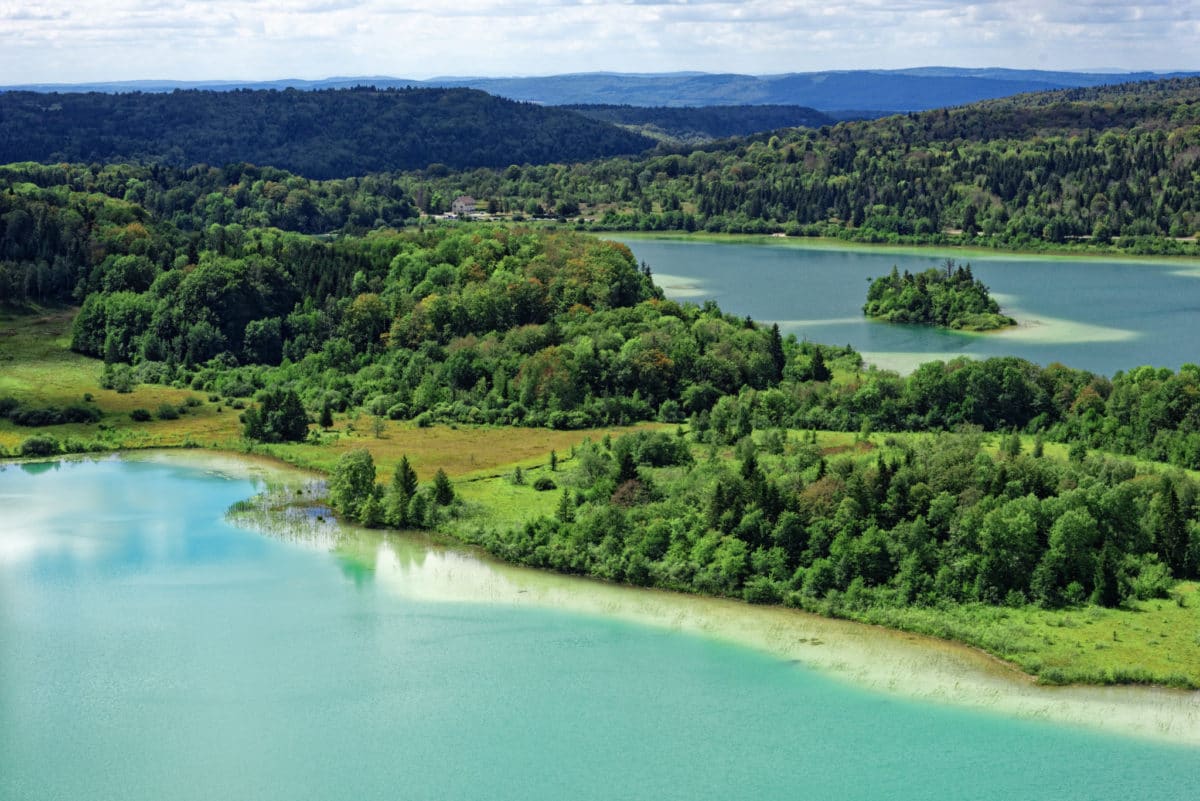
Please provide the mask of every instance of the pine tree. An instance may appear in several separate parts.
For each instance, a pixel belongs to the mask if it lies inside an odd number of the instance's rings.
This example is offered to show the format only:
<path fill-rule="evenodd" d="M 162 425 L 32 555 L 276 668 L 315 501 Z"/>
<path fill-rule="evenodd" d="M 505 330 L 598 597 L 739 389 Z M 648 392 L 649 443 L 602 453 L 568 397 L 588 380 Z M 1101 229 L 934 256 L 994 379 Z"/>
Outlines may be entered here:
<path fill-rule="evenodd" d="M 407 511 L 407 521 L 408 525 L 418 528 L 423 528 L 427 526 L 428 516 L 428 507 L 424 494 L 418 493 L 411 498 Z"/>
<path fill-rule="evenodd" d="M 417 491 L 418 479 L 405 454 L 397 466 L 391 483 L 384 497 L 383 506 L 383 517 L 390 526 L 401 528 L 414 524 L 409 515 L 409 509 L 411 501 Z"/>
<path fill-rule="evenodd" d="M 408 460 L 406 455 L 403 454 L 393 477 L 393 485 L 402 490 L 404 495 L 411 498 L 416 492 L 418 484 L 418 477 Z"/>
<path fill-rule="evenodd" d="M 813 381 L 822 382 L 829 381 L 833 375 L 825 363 L 823 354 L 821 348 L 815 348 L 811 361 L 810 372 L 810 379 Z"/>
<path fill-rule="evenodd" d="M 574 521 L 575 516 L 574 512 L 575 506 L 568 489 L 564 488 L 556 510 L 556 516 L 562 523 L 570 523 Z"/>
<path fill-rule="evenodd" d="M 635 480 L 638 478 L 637 465 L 631 449 L 623 449 L 618 457 L 618 471 L 616 480 L 618 485 L 631 480 Z"/>
<path fill-rule="evenodd" d="M 774 370 L 776 380 L 782 378 L 785 365 L 786 365 L 786 357 L 783 346 L 783 341 L 778 324 L 773 323 L 770 330 L 769 351 L 775 369 Z"/>
<path fill-rule="evenodd" d="M 1017 457 L 1021 453 L 1022 445 L 1020 436 L 1015 430 L 1002 441 L 1001 451 L 1004 457 L 1010 459 Z"/>
<path fill-rule="evenodd" d="M 1178 497 L 1170 481 L 1164 478 L 1160 495 L 1160 501 L 1154 534 L 1155 542 L 1159 555 L 1175 577 L 1180 578 L 1185 576 L 1187 565 L 1187 551 L 1189 543 L 1189 534 L 1186 522 L 1181 510 Z"/>
<path fill-rule="evenodd" d="M 321 428 L 327 430 L 331 428 L 333 424 L 332 407 L 330 400 L 327 396 L 323 402 L 319 420 L 319 424 Z"/>
<path fill-rule="evenodd" d="M 433 485 L 434 499 L 437 504 L 441 506 L 448 506 L 454 501 L 455 493 L 454 489 L 447 475 L 444 470 L 439 468 L 435 475 Z"/>

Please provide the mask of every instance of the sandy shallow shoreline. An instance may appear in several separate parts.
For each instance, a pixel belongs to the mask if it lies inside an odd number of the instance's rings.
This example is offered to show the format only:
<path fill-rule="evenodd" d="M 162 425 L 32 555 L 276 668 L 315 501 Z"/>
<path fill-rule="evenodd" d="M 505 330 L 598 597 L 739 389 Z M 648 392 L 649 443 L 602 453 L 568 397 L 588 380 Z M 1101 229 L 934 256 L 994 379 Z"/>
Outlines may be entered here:
<path fill-rule="evenodd" d="M 429 601 L 501 604 L 518 607 L 537 607 L 605 617 L 710 637 L 759 650 L 816 670 L 850 684 L 911 699 L 989 711 L 1025 719 L 1041 719 L 1110 732 L 1200 746 L 1200 693 L 1133 686 L 1099 687 L 1046 687 L 1035 684 L 1026 674 L 982 652 L 960 644 L 858 623 L 829 619 L 787 608 L 754 606 L 734 601 L 627 587 L 496 563 L 467 552 L 396 535 L 376 537 L 374 564 L 377 582 L 400 596 Z"/>
<path fill-rule="evenodd" d="M 441 545 L 422 535 L 368 531 L 307 514 L 282 514 L 241 521 L 249 527 L 354 561 L 373 571 L 379 587 L 402 598 L 447 603 L 476 603 L 543 608 L 609 618 L 703 636 L 752 648 L 815 670 L 855 686 L 912 699 L 986 711 L 1024 719 L 1040 719 L 1117 734 L 1151 738 L 1181 745 L 1200 746 L 1200 692 L 1131 686 L 1097 687 L 1048 687 L 1036 685 L 1026 674 L 984 653 L 964 645 L 868 625 L 825 618 L 786 608 L 753 606 L 735 601 L 621 586 L 500 563 L 469 548 Z M 252 481 L 259 487 L 285 488 L 289 498 L 323 477 L 266 458 L 210 451 L 168 451 L 129 452 L 120 458 L 171 464 Z"/>

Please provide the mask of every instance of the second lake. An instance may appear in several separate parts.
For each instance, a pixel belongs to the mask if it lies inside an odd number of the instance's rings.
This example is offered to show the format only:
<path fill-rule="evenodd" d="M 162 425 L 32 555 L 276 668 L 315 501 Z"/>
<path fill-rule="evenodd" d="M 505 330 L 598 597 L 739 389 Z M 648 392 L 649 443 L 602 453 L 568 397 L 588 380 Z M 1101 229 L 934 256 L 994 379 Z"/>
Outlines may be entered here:
<path fill-rule="evenodd" d="M 1173 368 L 1200 360 L 1200 262 L 1180 260 L 1168 261 L 1032 257 L 918 249 L 907 250 L 834 247 L 770 240 L 725 242 L 611 236 L 629 246 L 638 260 L 647 263 L 668 297 L 700 303 L 714 299 L 724 311 L 766 322 L 778 322 L 783 332 L 820 343 L 854 346 L 870 364 L 907 373 L 924 361 L 958 357 L 1018 356 L 1044 366 L 1055 362 L 1108 375 L 1142 365 Z M 982 335 L 870 321 L 861 314 L 869 279 L 889 273 L 893 265 L 913 273 L 941 265 L 947 257 L 970 264 L 976 277 L 988 285 L 1003 311 L 1019 321 L 1017 329 Z"/>

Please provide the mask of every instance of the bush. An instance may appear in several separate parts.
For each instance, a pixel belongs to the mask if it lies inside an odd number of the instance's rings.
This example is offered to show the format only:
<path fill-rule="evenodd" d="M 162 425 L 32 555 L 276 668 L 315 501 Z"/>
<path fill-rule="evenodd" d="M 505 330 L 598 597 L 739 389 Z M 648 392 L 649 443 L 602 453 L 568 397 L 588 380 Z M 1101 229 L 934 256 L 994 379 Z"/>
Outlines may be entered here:
<path fill-rule="evenodd" d="M 140 363 L 132 371 L 133 380 L 138 383 L 161 384 L 167 384 L 171 378 L 171 368 L 163 362 L 145 361 Z"/>
<path fill-rule="evenodd" d="M 99 421 L 102 416 L 100 410 L 94 407 L 81 404 L 73 404 L 66 407 L 61 411 L 63 422 L 70 423 L 94 423 Z"/>
<path fill-rule="evenodd" d="M 54 455 L 60 452 L 61 448 L 59 441 L 52 436 L 38 435 L 26 439 L 21 443 L 19 451 L 21 456 L 47 456 Z"/>
<path fill-rule="evenodd" d="M 765 576 L 755 576 L 746 582 L 743 589 L 743 599 L 749 603 L 756 604 L 775 604 L 780 602 L 781 594 L 775 583 L 769 578 Z"/>
<path fill-rule="evenodd" d="M 267 442 L 301 442 L 307 437 L 309 421 L 307 413 L 296 391 L 291 389 L 267 389 L 258 395 L 259 406 L 246 411 L 241 417 L 244 437 Z"/>
<path fill-rule="evenodd" d="M 103 415 L 98 409 L 80 403 L 71 405 L 61 409 L 56 407 L 34 408 L 16 408 L 9 413 L 9 418 L 14 424 L 27 427 L 37 427 L 70 423 L 94 423 L 99 421 Z"/>
<path fill-rule="evenodd" d="M 37 408 L 29 409 L 19 408 L 12 411 L 9 415 L 9 419 L 16 425 L 26 427 L 37 427 L 60 424 L 62 420 L 58 410 L 50 408 Z"/>
<path fill-rule="evenodd" d="M 113 390 L 119 393 L 127 393 L 132 392 L 135 382 L 133 373 L 129 365 L 121 364 L 106 364 L 100 379 L 100 386 L 105 389 Z"/>
<path fill-rule="evenodd" d="M 1132 594 L 1139 600 L 1148 600 L 1154 598 L 1166 598 L 1175 582 L 1167 566 L 1158 561 L 1154 556 L 1142 556 L 1139 572 L 1132 580 L 1131 585 Z"/>
<path fill-rule="evenodd" d="M 149 410 L 142 408 L 135 408 L 130 413 L 130 418 L 136 422 L 145 422 L 150 421 L 152 416 Z"/>
<path fill-rule="evenodd" d="M 175 420 L 179 418 L 179 411 L 174 405 L 167 403 L 162 403 L 157 410 L 157 417 L 161 420 Z"/>
<path fill-rule="evenodd" d="M 533 482 L 532 487 L 538 491 L 548 491 L 557 489 L 557 485 L 553 479 L 547 476 L 541 476 Z"/>
<path fill-rule="evenodd" d="M 62 444 L 62 451 L 65 453 L 86 453 L 104 451 L 111 449 L 106 443 L 100 440 L 93 439 L 87 440 L 76 438 L 67 438 Z"/>

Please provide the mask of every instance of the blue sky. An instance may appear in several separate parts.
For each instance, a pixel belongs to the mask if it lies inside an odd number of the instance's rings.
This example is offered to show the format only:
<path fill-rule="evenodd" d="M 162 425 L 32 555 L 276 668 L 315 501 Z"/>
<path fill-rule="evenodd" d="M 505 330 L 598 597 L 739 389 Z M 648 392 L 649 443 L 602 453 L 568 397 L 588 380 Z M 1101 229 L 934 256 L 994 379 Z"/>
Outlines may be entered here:
<path fill-rule="evenodd" d="M 435 0 L 389 2 L 377 0 L 0 0 L 0 84 L 135 79 L 253 79 L 371 75 L 422 78 L 438 75 L 538 75 L 599 70 L 629 72 L 693 70 L 761 74 L 829 69 L 888 68 L 935 65 L 1058 69 L 1194 70 L 1200 67 L 1200 0 L 1161 0 L 1132 4 L 1110 0 L 1057 1 L 829 0 Z"/>

